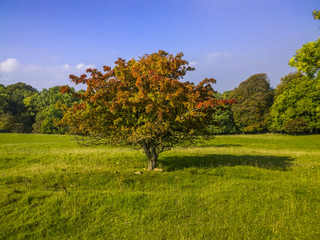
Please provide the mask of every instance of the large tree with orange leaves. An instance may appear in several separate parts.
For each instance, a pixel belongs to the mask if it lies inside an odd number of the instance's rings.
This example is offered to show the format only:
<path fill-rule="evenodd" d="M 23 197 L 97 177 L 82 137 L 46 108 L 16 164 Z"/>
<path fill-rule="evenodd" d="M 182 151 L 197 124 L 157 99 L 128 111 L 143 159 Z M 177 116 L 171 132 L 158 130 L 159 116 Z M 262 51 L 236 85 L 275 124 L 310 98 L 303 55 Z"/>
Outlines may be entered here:
<path fill-rule="evenodd" d="M 212 114 L 218 109 L 223 109 L 225 105 L 231 104 L 232 101 L 224 100 L 215 100 L 214 91 L 210 84 L 215 83 L 214 79 L 205 79 L 197 85 L 187 82 L 180 81 L 186 73 L 195 69 L 188 66 L 188 62 L 182 59 L 184 54 L 180 53 L 175 56 L 164 51 L 160 52 L 142 56 L 138 60 L 132 59 L 128 61 L 118 59 L 114 68 L 104 66 L 104 72 L 93 69 L 86 69 L 90 77 L 84 74 L 79 77 L 70 74 L 70 79 L 77 84 L 87 84 L 87 90 L 83 93 L 75 94 L 83 101 L 66 110 L 62 123 L 70 126 L 76 134 L 80 135 L 97 143 L 112 144 L 132 144 L 141 146 L 148 159 L 148 170 L 154 169 L 160 152 L 182 143 L 193 143 L 197 140 L 210 137 L 207 126 L 213 124 Z M 69 87 L 62 87 L 62 92 L 70 91 Z"/>

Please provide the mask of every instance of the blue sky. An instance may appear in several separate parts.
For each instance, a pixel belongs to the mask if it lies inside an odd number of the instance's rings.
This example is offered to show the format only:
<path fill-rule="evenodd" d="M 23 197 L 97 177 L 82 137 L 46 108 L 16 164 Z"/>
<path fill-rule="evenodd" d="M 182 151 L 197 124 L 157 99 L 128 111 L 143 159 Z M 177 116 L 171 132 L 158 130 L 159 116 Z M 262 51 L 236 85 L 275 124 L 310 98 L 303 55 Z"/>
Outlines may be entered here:
<path fill-rule="evenodd" d="M 31 85 L 39 90 L 57 85 L 71 84 L 68 74 L 83 74 L 86 68 L 94 66 L 102 70 L 103 65 L 113 66 L 114 61 L 119 57 L 126 59 L 137 58 L 147 53 L 152 53 L 161 49 L 174 54 L 181 52 L 185 53 L 185 58 L 197 70 L 186 75 L 184 79 L 197 83 L 206 77 L 213 77 L 218 81 L 214 88 L 221 92 L 235 88 L 243 81 L 255 73 L 267 73 L 274 88 L 279 83 L 281 77 L 295 70 L 288 66 L 288 61 L 303 44 L 318 39 L 320 34 L 320 22 L 313 20 L 312 11 L 320 8 L 320 0 L 113 0 L 0 0 L 0 83 L 7 85 L 21 81 Z"/>

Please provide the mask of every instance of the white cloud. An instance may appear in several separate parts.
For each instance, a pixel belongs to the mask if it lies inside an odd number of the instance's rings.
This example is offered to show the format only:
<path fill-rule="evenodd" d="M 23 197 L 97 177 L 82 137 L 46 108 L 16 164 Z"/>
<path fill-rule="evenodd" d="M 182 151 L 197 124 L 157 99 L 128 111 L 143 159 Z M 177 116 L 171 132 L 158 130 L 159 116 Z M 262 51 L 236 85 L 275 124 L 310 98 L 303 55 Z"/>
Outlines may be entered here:
<path fill-rule="evenodd" d="M 196 61 L 192 61 L 188 63 L 190 64 L 188 65 L 193 66 L 198 64 L 198 62 Z"/>
<path fill-rule="evenodd" d="M 61 66 L 62 68 L 62 69 L 66 70 L 70 69 L 71 66 L 69 64 L 65 64 Z"/>
<path fill-rule="evenodd" d="M 76 67 L 77 69 L 81 69 L 85 68 L 85 65 L 83 63 L 79 63 Z"/>
<path fill-rule="evenodd" d="M 2 62 L 0 62 L 0 72 L 5 72 L 7 73 L 15 71 L 19 66 L 19 61 L 18 63 L 17 59 L 13 58 L 8 58 L 8 59 Z"/>
<path fill-rule="evenodd" d="M 93 68 L 96 66 L 94 65 L 86 65 L 82 63 L 80 63 L 76 65 L 76 69 L 81 70 L 85 70 L 89 68 Z"/>
<path fill-rule="evenodd" d="M 206 58 L 210 60 L 214 60 L 222 58 L 231 56 L 229 53 L 225 52 L 213 52 L 215 53 L 210 53 L 206 55 Z"/>

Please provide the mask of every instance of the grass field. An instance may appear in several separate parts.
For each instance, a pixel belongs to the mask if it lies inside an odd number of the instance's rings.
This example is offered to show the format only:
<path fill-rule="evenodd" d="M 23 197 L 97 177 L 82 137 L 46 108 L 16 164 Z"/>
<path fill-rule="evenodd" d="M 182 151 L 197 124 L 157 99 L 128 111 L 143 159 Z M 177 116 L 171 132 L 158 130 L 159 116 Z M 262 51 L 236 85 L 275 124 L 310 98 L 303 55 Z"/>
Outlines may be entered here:
<path fill-rule="evenodd" d="M 71 137 L 54 135 L 0 134 L 0 239 L 241 239 L 320 239 L 320 135 L 302 136 L 268 135 L 253 135 L 219 136 L 212 140 L 194 147 L 174 149 L 160 154 L 159 163 L 164 172 L 145 172 L 147 163 L 141 150 L 133 148 L 116 148 L 108 147 L 86 148 L 78 146 Z"/>

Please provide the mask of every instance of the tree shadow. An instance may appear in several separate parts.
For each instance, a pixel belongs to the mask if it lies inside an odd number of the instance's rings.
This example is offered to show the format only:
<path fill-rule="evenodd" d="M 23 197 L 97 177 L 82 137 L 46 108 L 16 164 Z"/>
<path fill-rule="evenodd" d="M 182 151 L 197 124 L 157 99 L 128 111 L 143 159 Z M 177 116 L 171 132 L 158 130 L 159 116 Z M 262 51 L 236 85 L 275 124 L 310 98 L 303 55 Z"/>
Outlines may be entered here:
<path fill-rule="evenodd" d="M 222 148 L 229 147 L 241 147 L 244 145 L 236 144 L 221 144 L 219 145 L 214 145 L 210 147 L 214 147 L 219 148 L 222 147 L 220 148 L 224 147 Z"/>
<path fill-rule="evenodd" d="M 239 147 L 243 147 L 243 145 L 237 144 L 227 144 L 211 145 L 200 145 L 202 144 L 198 145 L 195 147 L 202 148 L 209 148 L 209 147 L 213 148 L 211 147 L 216 148 L 224 148 Z"/>
<path fill-rule="evenodd" d="M 213 168 L 221 166 L 231 166 L 229 167 L 238 166 L 251 166 L 268 169 L 284 171 L 288 170 L 291 166 L 294 159 L 290 157 L 266 156 L 240 155 L 242 156 L 232 155 L 210 154 L 209 155 L 199 156 L 182 156 L 184 157 L 176 156 L 162 158 L 159 162 L 165 167 L 167 171 L 171 171 L 180 170 L 186 168 L 196 167 L 197 168 Z"/>

